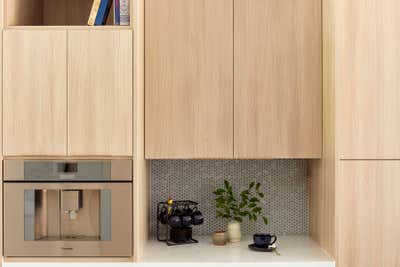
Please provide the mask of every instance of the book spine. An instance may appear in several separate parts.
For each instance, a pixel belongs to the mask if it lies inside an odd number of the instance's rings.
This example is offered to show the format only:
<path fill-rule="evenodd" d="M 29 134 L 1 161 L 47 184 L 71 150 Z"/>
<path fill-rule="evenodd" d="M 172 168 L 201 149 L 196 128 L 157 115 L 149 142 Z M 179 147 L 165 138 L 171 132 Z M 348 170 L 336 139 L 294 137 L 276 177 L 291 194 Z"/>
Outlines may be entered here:
<path fill-rule="evenodd" d="M 114 0 L 114 24 L 116 25 L 120 25 L 120 5 L 119 0 Z"/>
<path fill-rule="evenodd" d="M 96 25 L 105 25 L 106 21 L 108 17 L 111 5 L 111 0 L 101 0 L 101 1 L 98 13 L 96 17 L 95 24 Z"/>
<path fill-rule="evenodd" d="M 112 0 L 107 0 L 107 3 L 105 12 L 103 18 L 102 25 L 106 25 L 107 20 L 109 16 L 112 4 Z"/>
<path fill-rule="evenodd" d="M 101 0 L 99 8 L 95 21 L 95 25 L 102 25 L 103 18 L 106 6 L 106 2 L 109 0 Z"/>
<path fill-rule="evenodd" d="M 95 20 L 97 16 L 101 0 L 93 0 L 93 2 L 91 10 L 87 24 L 90 26 L 93 26 L 95 24 Z"/>
<path fill-rule="evenodd" d="M 130 0 L 119 0 L 120 2 L 120 25 L 126 25 L 124 26 L 130 25 L 130 8 L 129 4 Z"/>

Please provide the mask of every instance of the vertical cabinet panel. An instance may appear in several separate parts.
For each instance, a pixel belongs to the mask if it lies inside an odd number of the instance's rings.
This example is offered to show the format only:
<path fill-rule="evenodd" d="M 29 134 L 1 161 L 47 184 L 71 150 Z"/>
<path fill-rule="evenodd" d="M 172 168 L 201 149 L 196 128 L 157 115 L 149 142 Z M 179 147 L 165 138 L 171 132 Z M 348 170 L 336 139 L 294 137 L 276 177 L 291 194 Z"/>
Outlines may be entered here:
<path fill-rule="evenodd" d="M 338 250 L 337 258 L 339 267 L 373 267 L 377 266 L 388 267 L 400 266 L 400 248 L 399 244 L 400 236 L 400 196 L 399 192 L 400 184 L 400 161 L 374 161 L 342 161 L 340 164 L 340 177 L 338 182 L 337 199 L 338 224 L 337 229 L 338 242 L 337 246 Z"/>
<path fill-rule="evenodd" d="M 68 58 L 69 66 L 68 85 L 69 89 L 68 104 L 69 110 L 68 126 L 69 136 L 69 155 L 104 155 L 125 156 L 132 155 L 132 126 L 133 122 L 132 113 L 132 35 L 131 31 L 118 30 L 112 31 L 104 31 L 70 30 L 68 38 Z"/>
<path fill-rule="evenodd" d="M 66 155 L 67 139 L 66 119 L 67 115 L 66 99 L 67 91 L 66 85 L 67 69 L 66 56 L 67 50 L 66 31 L 58 30 L 53 31 L 45 30 L 34 30 L 30 31 L 22 30 L 4 31 L 4 48 L 3 52 L 4 78 L 3 103 L 4 155 Z"/>
<path fill-rule="evenodd" d="M 337 64 L 336 85 L 340 106 L 338 106 L 339 118 L 338 130 L 340 138 L 340 146 L 339 153 L 342 159 L 400 159 L 400 144 L 399 140 L 400 132 L 400 58 L 399 48 L 400 44 L 400 0 L 340 0 L 335 2 L 337 11 L 336 24 L 336 58 Z"/>
<path fill-rule="evenodd" d="M 234 80 L 235 115 L 234 130 L 235 141 L 234 148 L 236 158 L 311 158 L 320 157 L 322 141 L 322 103 L 321 22 L 321 0 L 234 0 L 235 6 L 234 45 L 235 49 Z"/>
<path fill-rule="evenodd" d="M 147 0 L 145 11 L 145 147 L 147 158 L 233 158 L 233 0 L 172 0 L 168 1 L 158 0 Z"/>

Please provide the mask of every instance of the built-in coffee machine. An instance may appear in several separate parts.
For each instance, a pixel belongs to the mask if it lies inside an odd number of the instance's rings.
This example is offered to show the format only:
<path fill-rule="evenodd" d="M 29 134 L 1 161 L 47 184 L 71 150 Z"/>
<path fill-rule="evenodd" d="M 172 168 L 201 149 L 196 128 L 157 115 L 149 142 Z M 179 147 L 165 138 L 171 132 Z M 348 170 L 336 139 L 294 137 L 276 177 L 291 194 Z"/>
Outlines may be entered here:
<path fill-rule="evenodd" d="M 65 161 L 53 160 L 4 160 L 4 256 L 40 256 L 44 257 L 55 256 L 101 256 L 128 257 L 132 255 L 132 160 L 69 160 Z"/>

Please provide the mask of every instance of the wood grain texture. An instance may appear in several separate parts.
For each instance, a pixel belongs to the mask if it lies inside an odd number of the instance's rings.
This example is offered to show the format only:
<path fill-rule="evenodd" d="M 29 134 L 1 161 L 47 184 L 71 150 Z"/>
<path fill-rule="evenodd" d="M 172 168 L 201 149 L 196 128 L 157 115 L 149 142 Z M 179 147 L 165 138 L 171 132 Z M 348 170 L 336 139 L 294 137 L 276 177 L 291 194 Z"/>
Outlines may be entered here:
<path fill-rule="evenodd" d="M 118 31 L 93 31 L 78 30 L 69 32 L 68 43 L 68 51 L 69 73 L 68 77 L 69 93 L 68 100 L 69 120 L 69 155 L 101 155 L 128 156 L 132 155 L 132 126 L 133 122 L 132 109 L 132 32 L 128 30 Z"/>
<path fill-rule="evenodd" d="M 335 240 L 336 232 L 335 223 L 336 179 L 338 163 L 337 156 L 336 116 L 335 81 L 335 51 L 334 42 L 335 38 L 334 27 L 334 0 L 324 0 L 323 3 L 323 98 L 323 154 L 321 160 L 313 160 L 309 161 L 309 179 L 310 189 L 309 193 L 310 213 L 310 236 L 334 258 L 336 254 L 336 244 Z"/>
<path fill-rule="evenodd" d="M 4 12 L 4 26 L 19 25 L 41 25 L 43 22 L 43 0 L 34 0 L 36 1 L 28 0 L 3 0 Z"/>
<path fill-rule="evenodd" d="M 144 253 L 144 249 L 149 238 L 149 213 L 150 209 L 149 204 L 150 173 L 148 170 L 148 163 L 145 159 L 145 107 L 144 67 L 144 35 L 145 31 L 144 26 L 144 12 L 145 0 L 136 0 L 133 8 L 135 13 L 130 13 L 134 15 L 135 20 L 134 43 L 134 134 L 133 141 L 134 153 L 134 172 L 133 195 L 134 200 L 133 207 L 134 221 L 133 238 L 133 253 L 135 261 L 140 261 Z"/>
<path fill-rule="evenodd" d="M 400 132 L 400 55 L 399 51 L 400 41 L 400 19 L 398 15 L 400 11 L 400 1 L 394 0 L 340 0 L 335 2 L 337 7 L 336 24 L 337 40 L 336 44 L 337 54 L 337 85 L 340 102 L 340 106 L 338 107 L 340 124 L 338 128 L 340 132 L 340 158 L 345 159 L 400 159 L 400 144 L 399 140 Z"/>
<path fill-rule="evenodd" d="M 3 147 L 4 155 L 66 155 L 67 135 L 66 137 L 67 113 L 66 100 L 67 90 L 66 86 L 67 68 L 66 56 L 67 50 L 66 32 L 61 30 L 55 31 L 4 31 L 4 40 L 3 63 L 4 64 L 3 119 L 4 134 L 3 139 Z"/>
<path fill-rule="evenodd" d="M 322 100 L 321 31 L 321 0 L 316 0 L 234 0 L 235 6 L 235 55 L 234 86 L 235 104 L 234 108 L 235 118 L 235 158 L 317 158 L 321 157 L 322 129 Z"/>
<path fill-rule="evenodd" d="M 146 0 L 145 17 L 145 102 L 146 130 L 145 147 L 147 158 L 233 158 L 233 29 L 233 0 L 173 0 L 169 1 L 155 0 Z"/>
<path fill-rule="evenodd" d="M 337 259 L 339 267 L 372 267 L 376 266 L 385 267 L 391 267 L 400 266 L 400 247 L 398 243 L 400 239 L 400 196 L 399 192 L 400 184 L 400 161 L 341 161 L 340 176 L 338 186 L 338 208 L 340 211 L 340 216 L 338 216 L 338 252 Z"/>

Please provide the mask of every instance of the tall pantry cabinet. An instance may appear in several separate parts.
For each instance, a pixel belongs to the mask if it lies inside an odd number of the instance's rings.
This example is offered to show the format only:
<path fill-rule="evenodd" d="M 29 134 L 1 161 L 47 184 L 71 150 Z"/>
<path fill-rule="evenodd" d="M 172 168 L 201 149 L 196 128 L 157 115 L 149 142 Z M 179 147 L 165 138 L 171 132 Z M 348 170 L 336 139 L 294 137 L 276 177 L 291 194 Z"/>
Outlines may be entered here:
<path fill-rule="evenodd" d="M 321 100 L 321 0 L 284 1 L 280 0 L 173 0 L 169 1 L 146 0 L 145 17 L 145 109 L 146 158 L 319 158 L 321 154 L 321 137 L 322 133 L 321 116 L 322 105 Z"/>
<path fill-rule="evenodd" d="M 399 73 L 400 65 L 399 40 L 400 28 L 400 2 L 395 0 L 326 0 L 324 6 L 324 151 L 321 164 L 311 165 L 311 173 L 320 173 L 311 178 L 311 203 L 318 203 L 311 207 L 311 218 L 319 218 L 311 223 L 312 236 L 335 257 L 338 267 L 395 267 L 400 266 L 400 228 L 399 224 L 400 216 L 400 144 L 398 136 L 400 135 L 400 77 Z"/>
<path fill-rule="evenodd" d="M 399 51 L 400 41 L 400 2 L 395 0 L 357 0 L 353 1 L 339 0 L 336 4 L 335 24 L 336 28 L 336 67 L 336 82 L 338 107 L 338 154 L 340 158 L 338 173 L 337 203 L 338 219 L 337 230 L 339 235 L 337 260 L 339 267 L 400 266 L 400 227 L 399 223 L 400 219 L 400 139 L 400 55 Z M 370 244 L 369 249 L 365 244 Z"/>
<path fill-rule="evenodd" d="M 128 30 L 96 29 L 35 29 L 8 29 L 4 31 L 4 48 L 3 52 L 4 74 L 4 105 L 3 109 L 4 127 L 3 145 L 5 156 L 132 156 L 133 111 L 132 72 L 132 32 Z"/>

